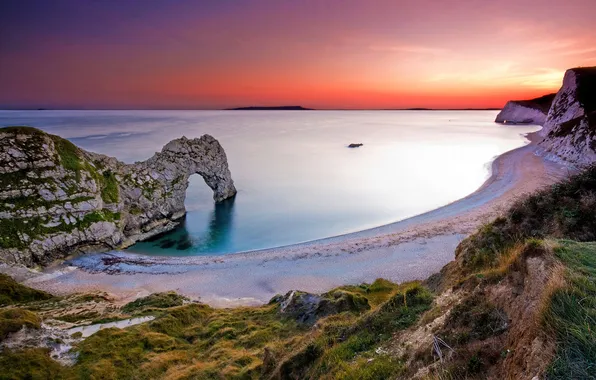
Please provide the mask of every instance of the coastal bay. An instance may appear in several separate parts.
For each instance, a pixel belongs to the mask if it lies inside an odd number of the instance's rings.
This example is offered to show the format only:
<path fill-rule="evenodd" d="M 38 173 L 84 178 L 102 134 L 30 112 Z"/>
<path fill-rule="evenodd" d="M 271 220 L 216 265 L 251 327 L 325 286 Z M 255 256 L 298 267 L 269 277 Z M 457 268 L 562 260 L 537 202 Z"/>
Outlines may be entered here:
<path fill-rule="evenodd" d="M 21 271 L 21 277 L 28 286 L 60 294 L 101 290 L 110 292 L 122 303 L 151 293 L 172 290 L 213 306 L 224 307 L 239 305 L 253 305 L 266 303 L 274 294 L 296 289 L 312 292 L 322 292 L 340 285 L 359 283 L 381 277 L 398 282 L 427 278 L 453 259 L 455 247 L 471 232 L 503 211 L 521 196 L 553 183 L 567 176 L 570 168 L 542 158 L 535 153 L 536 145 L 532 143 L 499 156 L 493 163 L 491 176 L 478 190 L 462 199 L 445 206 L 403 221 L 351 234 L 280 248 L 221 256 L 185 257 L 150 257 L 121 252 L 101 254 L 88 254 L 54 266 L 34 276 Z M 18 278 L 18 269 L 12 269 L 11 274 Z"/>

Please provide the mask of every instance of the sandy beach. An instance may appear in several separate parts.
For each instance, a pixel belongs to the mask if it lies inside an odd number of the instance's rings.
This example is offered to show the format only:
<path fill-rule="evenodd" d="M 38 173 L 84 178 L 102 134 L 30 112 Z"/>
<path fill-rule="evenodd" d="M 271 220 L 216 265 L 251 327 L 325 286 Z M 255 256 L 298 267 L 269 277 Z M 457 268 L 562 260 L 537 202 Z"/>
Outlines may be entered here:
<path fill-rule="evenodd" d="M 38 273 L 16 268 L 0 268 L 30 286 L 61 295 L 75 292 L 106 291 L 113 294 L 118 301 L 124 302 L 156 292 L 173 290 L 216 307 L 263 304 L 274 295 L 296 289 L 312 292 L 323 292 L 340 285 L 371 282 L 380 277 L 399 282 L 429 277 L 454 258 L 454 251 L 459 242 L 479 226 L 498 215 L 520 196 L 557 181 L 570 173 L 568 168 L 536 155 L 534 142 L 499 156 L 493 163 L 491 176 L 478 190 L 464 198 L 432 211 L 398 222 L 364 231 L 286 247 L 220 256 L 182 257 L 152 257 L 120 252 L 88 254 L 52 266 Z"/>

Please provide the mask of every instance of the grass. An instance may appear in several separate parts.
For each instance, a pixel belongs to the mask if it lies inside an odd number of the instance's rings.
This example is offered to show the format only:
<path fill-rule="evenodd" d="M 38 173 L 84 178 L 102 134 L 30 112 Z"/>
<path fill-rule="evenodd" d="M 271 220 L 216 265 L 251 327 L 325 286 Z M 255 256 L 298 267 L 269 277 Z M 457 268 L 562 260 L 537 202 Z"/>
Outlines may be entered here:
<path fill-rule="evenodd" d="M 0 341 L 6 338 L 11 333 L 19 331 L 24 326 L 31 328 L 40 328 L 41 320 L 35 313 L 27 310 L 15 308 L 0 310 Z"/>
<path fill-rule="evenodd" d="M 81 153 L 79 149 L 71 142 L 58 136 L 53 135 L 49 135 L 52 139 L 54 143 L 55 148 L 59 156 L 61 165 L 66 169 L 78 173 L 85 168 L 81 157 Z"/>
<path fill-rule="evenodd" d="M 438 333 L 449 344 L 453 346 L 466 343 L 470 341 L 483 340 L 502 333 L 506 330 L 508 323 L 508 318 L 504 311 L 496 307 L 477 294 L 471 296 L 466 298 L 451 310 L 446 319 L 444 326 Z"/>
<path fill-rule="evenodd" d="M 24 303 L 41 300 L 46 300 L 53 297 L 51 294 L 28 287 L 24 286 L 20 284 L 10 277 L 0 273 L 0 306 L 22 303 Z"/>
<path fill-rule="evenodd" d="M 393 358 L 383 357 L 376 354 L 375 350 L 381 343 L 390 339 L 395 332 L 405 329 L 415 323 L 423 312 L 429 309 L 432 302 L 432 295 L 416 281 L 398 286 L 391 293 L 390 298 L 381 303 L 375 308 L 359 317 L 340 315 L 329 317 L 321 326 L 322 332 L 306 339 L 298 344 L 299 350 L 280 361 L 275 371 L 277 376 L 283 378 L 355 378 L 382 379 L 400 374 L 404 369 L 404 363 Z"/>
<path fill-rule="evenodd" d="M 76 378 L 72 374 L 69 368 L 61 366 L 58 362 L 52 360 L 49 356 L 48 349 L 28 349 L 16 352 L 8 350 L 3 351 L 0 357 L 0 369 L 1 367 L 0 380 L 21 380 L 25 379 L 36 380 L 46 380 Z"/>
<path fill-rule="evenodd" d="M 154 309 L 161 309 L 179 306 L 181 306 L 189 299 L 174 292 L 166 292 L 162 293 L 155 293 L 148 296 L 140 298 L 125 305 L 121 310 L 127 313 L 136 313 Z"/>
<path fill-rule="evenodd" d="M 469 273 L 488 267 L 493 266 L 499 261 L 499 256 L 510 249 L 518 242 L 533 238 L 541 239 L 547 237 L 570 239 L 578 241 L 596 241 L 596 215 L 594 211 L 596 207 L 596 164 L 571 178 L 528 196 L 516 202 L 503 216 L 484 226 L 461 243 L 456 250 L 456 257 L 462 268 Z"/>
<path fill-rule="evenodd" d="M 581 243 L 570 241 L 560 241 L 560 247 L 555 249 L 555 254 L 564 264 L 567 268 L 566 275 L 566 286 L 554 290 L 545 314 L 545 320 L 548 326 L 556 333 L 557 343 L 556 357 L 548 370 L 547 379 L 596 379 L 596 243 Z"/>
<path fill-rule="evenodd" d="M 154 294 L 125 305 L 120 311 L 132 314 L 152 313 L 157 316 L 155 320 L 123 330 L 113 328 L 102 330 L 79 343 L 76 349 L 79 354 L 78 362 L 72 367 L 57 367 L 44 350 L 27 350 L 3 353 L 0 363 L 0 373 L 9 374 L 8 378 L 82 378 L 129 379 L 184 378 L 219 379 L 224 378 L 255 379 L 273 371 L 284 360 L 283 355 L 307 344 L 313 331 L 326 331 L 315 344 L 322 349 L 318 356 L 313 356 L 307 367 L 314 373 L 320 370 L 323 362 L 330 372 L 347 379 L 379 379 L 400 371 L 404 363 L 385 356 L 376 356 L 371 361 L 372 350 L 398 330 L 411 325 L 430 304 L 432 296 L 417 283 L 397 285 L 384 280 L 378 280 L 371 284 L 342 287 L 329 292 L 330 298 L 339 293 L 339 301 L 347 294 L 365 299 L 373 308 L 367 311 L 351 310 L 329 316 L 319 321 L 314 330 L 278 312 L 280 303 L 275 302 L 259 307 L 241 307 L 230 309 L 215 309 L 199 303 L 187 303 L 185 298 L 172 292 Z M 16 331 L 24 324 L 39 327 L 39 318 L 32 312 L 20 309 L 7 309 L 1 313 L 18 313 L 1 320 L 8 323 L 6 331 Z M 350 357 L 355 360 L 348 368 L 338 361 L 338 357 Z M 92 316 L 85 312 L 81 315 L 65 316 L 74 321 Z M 267 352 L 274 354 L 267 360 Z M 29 304 L 32 308 L 40 303 Z M 341 335 L 351 338 L 342 340 Z"/>

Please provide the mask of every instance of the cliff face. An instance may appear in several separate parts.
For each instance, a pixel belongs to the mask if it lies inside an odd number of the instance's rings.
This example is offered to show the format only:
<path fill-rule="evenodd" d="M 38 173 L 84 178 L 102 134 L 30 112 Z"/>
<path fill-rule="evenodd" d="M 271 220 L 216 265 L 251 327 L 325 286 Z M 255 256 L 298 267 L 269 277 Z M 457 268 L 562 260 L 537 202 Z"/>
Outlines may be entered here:
<path fill-rule="evenodd" d="M 509 101 L 497 116 L 495 122 L 509 124 L 536 124 L 540 125 L 544 124 L 548 112 L 556 94 L 550 94 L 542 97 L 530 100 L 518 101 Z"/>
<path fill-rule="evenodd" d="M 541 134 L 544 138 L 539 144 L 547 153 L 568 162 L 581 166 L 588 165 L 596 161 L 596 67 L 571 69 L 566 72 L 562 86 L 555 98 L 546 118 Z"/>
<path fill-rule="evenodd" d="M 217 140 L 208 135 L 191 140 L 184 137 L 170 142 L 161 151 L 146 161 L 130 165 L 124 164 L 113 158 L 85 151 L 66 140 L 29 127 L 9 127 L 0 130 L 0 262 L 29 265 L 44 264 L 75 252 L 97 251 L 129 246 L 135 242 L 172 229 L 178 225 L 178 220 L 185 214 L 184 201 L 189 177 L 195 173 L 201 175 L 214 192 L 214 198 L 217 202 L 233 196 L 236 192 L 228 166 L 225 152 Z"/>

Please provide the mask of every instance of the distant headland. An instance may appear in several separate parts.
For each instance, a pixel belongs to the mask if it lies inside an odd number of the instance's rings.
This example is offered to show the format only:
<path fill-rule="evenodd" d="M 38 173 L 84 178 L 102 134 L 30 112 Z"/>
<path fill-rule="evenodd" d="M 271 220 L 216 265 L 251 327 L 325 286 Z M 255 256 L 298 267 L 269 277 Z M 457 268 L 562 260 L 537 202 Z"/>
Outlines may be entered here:
<path fill-rule="evenodd" d="M 225 109 L 226 110 L 286 110 L 284 111 L 293 110 L 291 111 L 300 110 L 312 110 L 314 109 L 307 108 L 300 106 L 251 106 L 247 107 L 229 108 Z"/>

